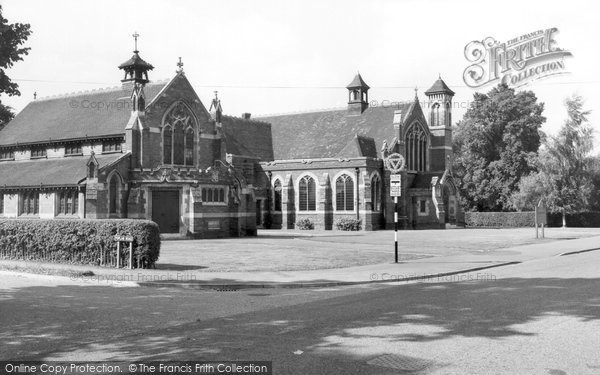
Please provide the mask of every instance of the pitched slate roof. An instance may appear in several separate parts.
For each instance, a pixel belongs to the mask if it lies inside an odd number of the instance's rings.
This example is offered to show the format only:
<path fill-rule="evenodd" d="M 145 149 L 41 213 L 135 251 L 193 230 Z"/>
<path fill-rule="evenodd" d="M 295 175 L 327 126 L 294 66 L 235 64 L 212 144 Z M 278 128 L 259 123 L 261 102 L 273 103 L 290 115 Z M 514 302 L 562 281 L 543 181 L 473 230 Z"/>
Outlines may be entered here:
<path fill-rule="evenodd" d="M 375 155 L 385 139 L 389 143 L 396 136 L 393 125 L 394 111 L 401 110 L 404 118 L 407 114 L 412 103 L 403 103 L 403 104 L 384 107 L 369 107 L 360 115 L 348 116 L 347 109 L 331 110 L 315 112 L 257 117 L 261 120 L 272 124 L 274 158 L 277 160 L 294 159 L 345 157 L 356 157 L 356 146 L 347 146 L 350 142 L 355 143 L 356 134 L 363 138 L 373 138 L 374 146 L 361 145 L 362 152 L 372 155 L 374 150 L 367 150 L 375 146 Z"/>
<path fill-rule="evenodd" d="M 87 176 L 87 162 L 91 156 L 75 156 L 73 157 L 42 159 L 22 161 L 14 161 L 0 162 L 0 189 L 6 188 L 52 186 L 75 186 Z M 99 169 L 110 165 L 122 158 L 129 157 L 129 153 L 125 154 L 117 153 L 116 154 L 100 155 L 95 156 L 99 163 Z"/>
<path fill-rule="evenodd" d="M 453 95 L 455 94 L 445 83 L 440 77 L 433 85 L 432 87 L 425 92 L 425 94 L 430 95 L 428 94 L 443 93 L 447 93 Z"/>
<path fill-rule="evenodd" d="M 70 95 L 40 99 L 30 102 L 0 133 L 0 146 L 7 145 L 53 141 L 64 139 L 72 139 L 113 135 L 122 135 L 130 117 L 131 111 L 131 89 L 117 88 L 91 91 Z M 146 97 L 146 102 L 150 103 L 166 84 L 165 82 L 147 84 L 144 90 Z"/>
<path fill-rule="evenodd" d="M 354 77 L 353 81 L 345 88 L 351 89 L 352 88 L 358 88 L 360 87 L 368 89 L 370 88 L 363 79 L 359 73 Z"/>
<path fill-rule="evenodd" d="M 240 156 L 258 157 L 261 161 L 273 161 L 273 148 L 271 130 L 271 125 L 267 123 L 260 121 L 249 120 L 230 116 L 222 116 L 222 123 L 223 129 L 225 136 L 226 148 L 226 152 Z"/>

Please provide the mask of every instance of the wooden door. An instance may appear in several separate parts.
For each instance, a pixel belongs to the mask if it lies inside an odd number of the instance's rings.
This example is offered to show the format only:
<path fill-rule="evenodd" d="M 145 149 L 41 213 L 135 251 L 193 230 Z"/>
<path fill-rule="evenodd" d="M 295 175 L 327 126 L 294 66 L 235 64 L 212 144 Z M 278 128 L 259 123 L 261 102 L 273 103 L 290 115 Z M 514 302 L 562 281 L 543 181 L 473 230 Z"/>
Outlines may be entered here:
<path fill-rule="evenodd" d="M 166 190 L 162 191 L 158 191 L 152 191 L 152 220 L 158 224 L 161 233 L 178 233 L 179 231 L 180 212 L 179 195 L 179 190 Z"/>

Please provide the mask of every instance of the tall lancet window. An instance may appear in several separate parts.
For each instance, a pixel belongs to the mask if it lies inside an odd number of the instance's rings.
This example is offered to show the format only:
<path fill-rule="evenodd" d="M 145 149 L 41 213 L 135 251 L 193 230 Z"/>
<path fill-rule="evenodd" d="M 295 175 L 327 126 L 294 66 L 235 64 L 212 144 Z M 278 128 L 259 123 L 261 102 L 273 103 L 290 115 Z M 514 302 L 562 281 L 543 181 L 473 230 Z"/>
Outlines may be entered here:
<path fill-rule="evenodd" d="M 427 171 L 427 154 L 428 148 L 427 135 L 421 126 L 415 121 L 410 127 L 406 133 L 405 143 L 406 147 L 406 157 L 405 157 L 407 169 L 413 171 Z"/>
<path fill-rule="evenodd" d="M 185 165 L 193 165 L 194 163 L 194 131 L 191 127 L 187 129 L 185 137 Z"/>
<path fill-rule="evenodd" d="M 439 111 L 440 113 L 440 107 L 439 103 L 435 103 L 432 108 L 431 115 L 431 126 L 439 126 L 440 124 Z"/>
<path fill-rule="evenodd" d="M 194 160 L 195 146 L 194 137 L 196 126 L 195 120 L 193 115 L 186 105 L 181 102 L 177 102 L 169 111 L 165 117 L 163 123 L 163 164 L 169 164 L 190 166 L 194 166 Z"/>

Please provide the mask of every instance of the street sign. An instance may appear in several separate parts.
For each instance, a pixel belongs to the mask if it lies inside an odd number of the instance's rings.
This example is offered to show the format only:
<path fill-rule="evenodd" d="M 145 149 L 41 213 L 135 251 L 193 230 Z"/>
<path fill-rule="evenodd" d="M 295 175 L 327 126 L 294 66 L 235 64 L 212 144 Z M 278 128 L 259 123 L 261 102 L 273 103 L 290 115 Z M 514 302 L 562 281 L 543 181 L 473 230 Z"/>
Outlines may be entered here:
<path fill-rule="evenodd" d="M 540 200 L 536 208 L 536 218 L 537 224 L 543 224 L 547 225 L 547 210 L 545 205 L 543 201 L 541 200 Z"/>
<path fill-rule="evenodd" d="M 385 165 L 388 170 L 393 173 L 398 173 L 402 171 L 405 165 L 405 160 L 404 158 L 401 154 L 397 153 L 392 153 L 386 158 L 385 159 Z"/>
<path fill-rule="evenodd" d="M 390 175 L 390 196 L 393 197 L 397 197 L 401 196 L 401 175 L 397 174 L 394 174 Z"/>
<path fill-rule="evenodd" d="M 124 242 L 133 242 L 134 239 L 133 236 L 129 235 L 117 235 L 114 237 L 115 241 Z"/>

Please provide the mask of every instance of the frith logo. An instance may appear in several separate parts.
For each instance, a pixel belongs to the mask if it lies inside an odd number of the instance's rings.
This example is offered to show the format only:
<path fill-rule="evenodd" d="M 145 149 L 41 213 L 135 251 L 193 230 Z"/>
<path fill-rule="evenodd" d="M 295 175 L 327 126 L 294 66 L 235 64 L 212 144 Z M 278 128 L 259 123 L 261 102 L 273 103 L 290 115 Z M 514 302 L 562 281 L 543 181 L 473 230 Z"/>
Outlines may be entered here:
<path fill-rule="evenodd" d="M 486 38 L 481 41 L 473 41 L 465 46 L 464 54 L 467 60 L 473 64 L 466 68 L 463 74 L 464 82 L 470 87 L 475 88 L 489 84 L 504 83 L 512 87 L 518 87 L 535 80 L 554 75 L 568 73 L 565 69 L 564 58 L 572 56 L 571 52 L 557 47 L 554 37 L 558 31 L 557 27 L 529 33 L 502 43 L 491 37 Z"/>

